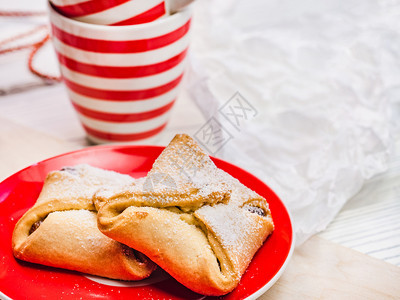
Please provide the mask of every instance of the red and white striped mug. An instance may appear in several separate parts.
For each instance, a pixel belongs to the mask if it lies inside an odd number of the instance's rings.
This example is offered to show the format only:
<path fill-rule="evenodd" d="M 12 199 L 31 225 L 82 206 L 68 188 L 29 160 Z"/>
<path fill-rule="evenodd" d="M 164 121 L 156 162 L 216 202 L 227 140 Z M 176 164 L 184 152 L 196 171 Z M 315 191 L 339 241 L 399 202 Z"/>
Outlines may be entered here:
<path fill-rule="evenodd" d="M 50 0 L 54 8 L 61 14 L 69 18 L 82 22 L 103 25 L 131 25 L 151 22 L 168 14 L 167 2 L 164 0 Z"/>
<path fill-rule="evenodd" d="M 61 73 L 69 95 L 89 139 L 95 143 L 143 141 L 160 133 L 167 123 L 170 111 L 179 92 L 179 86 L 184 72 L 186 54 L 189 44 L 189 32 L 191 17 L 190 7 L 165 18 L 144 24 L 125 26 L 108 26 L 83 23 L 64 17 L 50 6 L 50 16 L 53 42 L 60 64 Z"/>

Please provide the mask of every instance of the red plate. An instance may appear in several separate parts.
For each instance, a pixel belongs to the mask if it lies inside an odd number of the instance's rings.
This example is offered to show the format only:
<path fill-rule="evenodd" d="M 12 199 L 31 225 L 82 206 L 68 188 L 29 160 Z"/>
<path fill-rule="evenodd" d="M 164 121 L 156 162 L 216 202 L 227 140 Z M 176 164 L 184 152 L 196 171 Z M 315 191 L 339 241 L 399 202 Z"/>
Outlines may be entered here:
<path fill-rule="evenodd" d="M 88 299 L 92 298 L 101 299 L 127 298 L 132 299 L 216 299 L 216 297 L 206 297 L 195 293 L 186 288 L 168 276 L 160 276 L 159 272 L 147 281 L 135 283 L 130 286 L 118 281 L 106 280 L 104 284 L 98 282 L 102 279 L 75 272 L 33 264 L 16 260 L 12 255 L 11 244 L 12 232 L 17 221 L 35 202 L 40 192 L 45 178 L 48 172 L 59 169 L 65 166 L 87 163 L 93 166 L 128 174 L 134 177 L 142 177 L 146 175 L 155 160 L 164 148 L 153 146 L 99 146 L 64 154 L 38 163 L 18 172 L 7 179 L 0 184 L 0 298 L 20 299 L 25 298 L 36 299 L 40 298 L 57 299 Z M 238 179 L 244 184 L 266 198 L 269 203 L 275 225 L 275 230 L 256 254 L 237 288 L 229 294 L 218 299 L 254 299 L 259 296 L 272 286 L 282 273 L 290 257 L 294 247 L 291 221 L 285 206 L 272 190 L 261 181 L 247 172 L 233 165 L 221 160 L 213 158 L 216 165 Z"/>

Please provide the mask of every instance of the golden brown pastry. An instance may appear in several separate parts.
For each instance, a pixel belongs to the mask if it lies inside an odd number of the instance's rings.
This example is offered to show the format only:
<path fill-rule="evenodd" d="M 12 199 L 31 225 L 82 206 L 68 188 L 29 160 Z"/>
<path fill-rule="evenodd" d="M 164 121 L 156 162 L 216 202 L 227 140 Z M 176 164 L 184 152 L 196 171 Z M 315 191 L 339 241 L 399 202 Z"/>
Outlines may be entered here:
<path fill-rule="evenodd" d="M 100 209 L 98 215 L 98 227 L 104 234 L 145 254 L 177 280 L 193 291 L 207 295 L 224 295 L 235 288 L 254 255 L 274 228 L 268 205 L 265 199 L 245 186 L 225 172 L 217 168 L 211 160 L 188 135 L 177 135 L 155 162 L 147 177 L 136 184 L 118 191 L 100 190 L 95 197 L 95 203 L 105 203 Z"/>
<path fill-rule="evenodd" d="M 93 203 L 93 195 L 100 187 L 109 185 L 116 186 L 121 186 L 134 183 L 134 179 L 129 176 L 84 165 L 78 165 L 49 173 L 46 179 L 42 190 L 34 206 L 26 212 L 16 225 L 13 233 L 12 244 L 14 256 L 19 259 L 35 263 L 78 271 L 109 278 L 125 280 L 138 280 L 148 277 L 155 268 L 155 264 L 142 254 L 102 234 L 97 227 L 97 212 Z"/>

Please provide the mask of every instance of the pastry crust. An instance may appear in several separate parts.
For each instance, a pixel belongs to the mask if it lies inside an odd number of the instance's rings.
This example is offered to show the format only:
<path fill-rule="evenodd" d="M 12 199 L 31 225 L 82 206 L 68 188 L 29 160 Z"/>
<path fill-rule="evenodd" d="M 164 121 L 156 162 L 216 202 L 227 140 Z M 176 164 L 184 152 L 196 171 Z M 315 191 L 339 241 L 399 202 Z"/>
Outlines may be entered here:
<path fill-rule="evenodd" d="M 135 185 L 117 192 L 101 190 L 95 195 L 95 203 L 106 203 L 99 209 L 98 220 L 98 227 L 104 234 L 145 254 L 177 280 L 193 291 L 207 295 L 223 295 L 233 290 L 238 284 L 251 259 L 273 229 L 273 224 L 266 200 L 214 165 L 210 159 L 188 135 L 177 135 L 154 163 L 152 170 L 148 173 L 148 178 L 157 174 L 163 174 L 165 178 L 173 178 L 173 184 L 159 185 L 149 189 L 144 180 Z M 189 175 L 187 166 L 195 166 L 195 173 Z M 168 191 L 167 196 L 163 196 L 163 191 Z M 192 160 L 187 161 L 188 153 Z"/>
<path fill-rule="evenodd" d="M 42 190 L 34 206 L 25 213 L 15 226 L 12 239 L 12 248 L 15 257 L 22 260 L 45 265 L 73 270 L 109 278 L 125 280 L 138 280 L 148 277 L 155 268 L 155 264 L 142 254 L 102 234 L 97 227 L 97 212 L 93 203 L 93 195 L 101 187 L 106 185 L 121 186 L 134 183 L 134 179 L 128 176 L 84 165 L 78 165 L 49 173 L 46 179 Z"/>

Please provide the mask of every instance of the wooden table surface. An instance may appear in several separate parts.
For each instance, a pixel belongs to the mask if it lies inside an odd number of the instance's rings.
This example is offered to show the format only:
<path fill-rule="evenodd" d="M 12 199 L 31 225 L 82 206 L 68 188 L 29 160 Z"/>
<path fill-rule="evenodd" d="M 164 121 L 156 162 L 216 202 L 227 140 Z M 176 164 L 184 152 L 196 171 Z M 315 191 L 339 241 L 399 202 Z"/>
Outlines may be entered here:
<path fill-rule="evenodd" d="M 400 299 L 400 268 L 356 251 L 331 242 L 320 237 L 314 236 L 295 250 L 287 269 L 274 286 L 258 299 L 271 299 L 380 299 Z M 0 118 L 0 180 L 29 165 L 46 158 L 82 147 L 80 143 L 67 142 L 15 123 L 5 118 Z"/>

